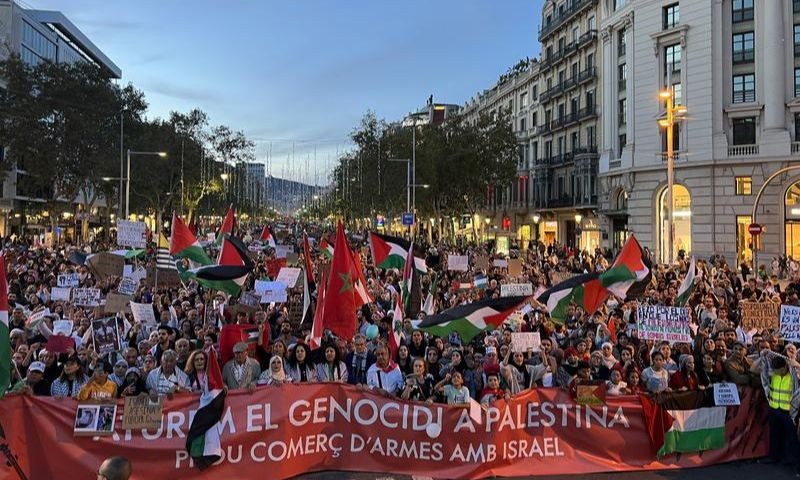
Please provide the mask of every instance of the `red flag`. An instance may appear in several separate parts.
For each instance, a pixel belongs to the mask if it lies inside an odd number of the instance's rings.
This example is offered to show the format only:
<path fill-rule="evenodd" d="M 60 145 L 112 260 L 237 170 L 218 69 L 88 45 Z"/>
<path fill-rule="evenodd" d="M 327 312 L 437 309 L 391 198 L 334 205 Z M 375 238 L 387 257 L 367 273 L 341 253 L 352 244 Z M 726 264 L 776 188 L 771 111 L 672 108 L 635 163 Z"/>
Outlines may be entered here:
<path fill-rule="evenodd" d="M 645 421 L 645 425 L 650 441 L 652 450 L 654 453 L 659 451 L 664 444 L 664 437 L 665 433 L 672 425 L 674 420 L 667 410 L 653 400 L 647 395 L 639 395 L 642 407 L 642 413 Z"/>
<path fill-rule="evenodd" d="M 320 287 L 318 291 L 317 301 L 313 321 L 311 333 L 308 340 L 308 344 L 312 350 L 316 349 L 320 347 L 324 329 L 323 323 L 326 286 L 324 271 L 321 274 Z"/>
<path fill-rule="evenodd" d="M 253 324 L 227 324 L 221 329 L 219 338 L 220 354 L 223 365 L 233 357 L 233 348 L 236 343 L 243 342 L 247 342 L 249 351 L 255 353 L 259 335 L 258 332 L 258 326 Z M 262 335 L 262 346 L 266 351 L 269 346 L 270 332 L 269 325 L 267 322 Z"/>
<path fill-rule="evenodd" d="M 221 227 L 217 234 L 216 243 L 217 245 L 221 245 L 224 234 L 232 235 L 234 229 L 235 215 L 234 210 L 232 204 L 228 210 L 224 219 Z"/>
<path fill-rule="evenodd" d="M 311 252 L 307 235 L 304 231 L 303 238 L 303 250 L 305 271 L 307 282 L 309 286 L 309 293 L 313 292 L 316 288 L 316 284 L 314 279 L 313 270 L 313 266 L 311 258 Z"/>
<path fill-rule="evenodd" d="M 208 364 L 206 367 L 208 386 L 208 390 L 211 391 L 217 389 L 222 389 L 225 387 L 220 367 L 217 358 L 217 351 L 212 347 L 207 350 L 208 360 Z"/>
<path fill-rule="evenodd" d="M 366 285 L 367 285 L 360 258 L 360 255 L 357 251 L 352 253 L 353 263 L 354 268 L 357 275 L 357 281 L 355 285 L 356 294 L 355 296 L 356 308 L 360 308 L 364 305 L 373 301 L 367 289 Z"/>
<path fill-rule="evenodd" d="M 357 273 L 354 267 L 354 262 L 344 232 L 343 226 L 340 222 L 337 229 L 336 244 L 326 291 L 324 309 L 324 327 L 330 330 L 340 338 L 350 340 L 356 331 L 356 302 L 355 297 L 356 293 L 355 284 L 357 280 Z"/>

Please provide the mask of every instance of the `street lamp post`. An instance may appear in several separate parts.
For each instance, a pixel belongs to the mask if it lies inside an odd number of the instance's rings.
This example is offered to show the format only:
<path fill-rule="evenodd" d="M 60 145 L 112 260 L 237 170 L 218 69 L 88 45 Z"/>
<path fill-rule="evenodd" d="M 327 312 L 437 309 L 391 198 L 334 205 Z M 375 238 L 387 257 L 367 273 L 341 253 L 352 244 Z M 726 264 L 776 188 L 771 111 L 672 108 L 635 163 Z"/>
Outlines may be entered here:
<path fill-rule="evenodd" d="M 581 222 L 583 218 L 581 214 L 577 213 L 578 214 L 575 214 L 574 218 L 576 225 L 576 248 L 577 250 L 581 250 L 580 242 L 581 232 Z"/>
<path fill-rule="evenodd" d="M 668 253 L 667 260 L 670 265 L 673 263 L 674 239 L 674 202 L 673 198 L 674 176 L 674 127 L 675 123 L 684 119 L 687 112 L 686 107 L 679 105 L 674 105 L 674 91 L 670 88 L 660 92 L 659 97 L 666 101 L 666 111 L 664 116 L 658 120 L 659 126 L 666 129 L 667 141 L 667 193 L 668 217 L 667 221 Z"/>
<path fill-rule="evenodd" d="M 167 152 L 156 152 L 134 151 L 127 149 L 127 168 L 126 185 L 125 208 L 125 219 L 129 218 L 130 183 L 131 169 L 131 156 L 136 155 L 147 156 L 145 155 L 157 156 L 163 158 L 167 156 Z"/>

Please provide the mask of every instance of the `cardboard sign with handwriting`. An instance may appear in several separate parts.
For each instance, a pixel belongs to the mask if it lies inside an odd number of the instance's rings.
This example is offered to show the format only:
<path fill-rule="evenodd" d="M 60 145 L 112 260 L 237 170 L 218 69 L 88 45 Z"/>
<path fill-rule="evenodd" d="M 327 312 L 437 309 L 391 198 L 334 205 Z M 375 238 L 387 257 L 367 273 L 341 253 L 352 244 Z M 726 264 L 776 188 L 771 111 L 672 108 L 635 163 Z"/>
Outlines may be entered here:
<path fill-rule="evenodd" d="M 117 312 L 131 313 L 129 303 L 133 300 L 133 296 L 110 292 L 107 296 L 104 311 L 108 313 L 119 313 Z"/>
<path fill-rule="evenodd" d="M 518 277 L 522 275 L 522 264 L 520 259 L 511 259 L 508 261 L 509 277 Z"/>
<path fill-rule="evenodd" d="M 93 272 L 102 280 L 104 280 L 111 276 L 122 276 L 124 265 L 124 257 L 107 252 L 101 252 L 89 258 L 88 263 Z"/>
<path fill-rule="evenodd" d="M 161 427 L 163 412 L 164 396 L 159 396 L 157 402 L 152 402 L 150 398 L 147 394 L 143 393 L 137 396 L 126 396 L 122 420 L 122 430 L 146 429 L 155 430 Z"/>

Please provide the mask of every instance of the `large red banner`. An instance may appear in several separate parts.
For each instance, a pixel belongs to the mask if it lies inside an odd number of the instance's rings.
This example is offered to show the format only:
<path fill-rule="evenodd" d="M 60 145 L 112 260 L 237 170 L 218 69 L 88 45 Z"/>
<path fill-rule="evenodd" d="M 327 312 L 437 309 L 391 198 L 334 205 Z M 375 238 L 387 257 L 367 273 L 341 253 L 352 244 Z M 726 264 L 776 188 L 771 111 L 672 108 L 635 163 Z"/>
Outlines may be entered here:
<path fill-rule="evenodd" d="M 119 454 L 132 460 L 135 479 L 180 478 L 261 478 L 284 479 L 307 472 L 323 470 L 382 472 L 450 478 L 567 474 L 694 467 L 766 455 L 768 444 L 764 404 L 751 389 L 743 393 L 741 407 L 728 407 L 725 448 L 697 454 L 671 455 L 657 460 L 651 447 L 638 397 L 609 398 L 606 406 L 590 408 L 577 405 L 565 392 L 555 389 L 534 389 L 507 402 L 501 400 L 486 410 L 399 401 L 335 384 L 306 384 L 259 388 L 253 392 L 229 392 L 222 424 L 223 460 L 204 472 L 197 471 L 184 449 L 186 434 L 198 402 L 198 395 L 180 395 L 166 402 L 160 430 L 121 431 L 122 401 L 119 409 L 116 432 L 110 437 L 73 437 L 76 401 L 11 395 L 0 401 L 0 420 L 12 450 L 30 478 L 92 478 L 103 458 Z M 0 466 L 0 478 L 15 478 L 5 465 Z"/>

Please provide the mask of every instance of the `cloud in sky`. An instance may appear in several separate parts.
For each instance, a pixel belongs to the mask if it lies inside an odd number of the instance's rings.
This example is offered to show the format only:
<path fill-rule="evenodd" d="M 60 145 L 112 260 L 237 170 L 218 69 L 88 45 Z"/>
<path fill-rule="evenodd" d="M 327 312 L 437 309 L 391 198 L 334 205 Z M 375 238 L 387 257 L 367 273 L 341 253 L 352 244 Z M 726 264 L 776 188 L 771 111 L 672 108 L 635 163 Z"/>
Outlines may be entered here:
<path fill-rule="evenodd" d="M 140 0 L 133 2 L 95 0 L 25 0 L 32 8 L 60 10 L 123 70 L 123 83 L 131 82 L 144 91 L 150 104 L 149 117 L 166 116 L 171 110 L 186 111 L 196 107 L 207 111 L 213 124 L 225 124 L 257 139 L 257 157 L 266 163 L 271 141 L 273 175 L 286 169 L 296 175 L 297 164 L 316 153 L 318 167 L 349 146 L 348 135 L 368 109 L 391 122 L 422 106 L 431 92 L 439 102 L 464 103 L 478 91 L 491 86 L 502 72 L 522 58 L 538 55 L 537 29 L 543 0 L 404 0 L 398 3 L 369 0 L 229 0 Z"/>

